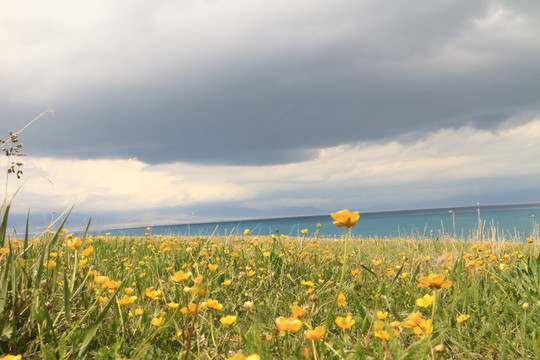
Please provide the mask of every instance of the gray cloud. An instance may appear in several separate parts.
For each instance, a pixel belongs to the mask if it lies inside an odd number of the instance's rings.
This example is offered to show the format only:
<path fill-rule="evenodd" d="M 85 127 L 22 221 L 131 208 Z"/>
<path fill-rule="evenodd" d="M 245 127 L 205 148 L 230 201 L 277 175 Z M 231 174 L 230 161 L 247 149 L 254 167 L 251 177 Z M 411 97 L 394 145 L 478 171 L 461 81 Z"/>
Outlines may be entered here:
<path fill-rule="evenodd" d="M 540 47 L 537 40 L 540 36 L 540 5 L 498 1 L 424 3 L 420 2 L 394 3 L 342 1 L 330 4 L 323 2 L 301 2 L 297 4 L 250 2 L 225 10 L 223 3 L 192 3 L 178 7 L 162 2 L 130 10 L 110 8 L 104 19 L 85 22 L 78 26 L 67 20 L 76 13 L 65 11 L 56 25 L 39 39 L 45 51 L 60 52 L 58 56 L 47 54 L 0 73 L 7 87 L 0 91 L 4 99 L 0 105 L 7 119 L 0 124 L 2 135 L 8 129 L 15 130 L 46 108 L 53 108 L 57 115 L 30 127 L 21 139 L 28 153 L 60 157 L 93 158 L 137 157 L 149 163 L 190 162 L 257 165 L 303 161 L 316 157 L 320 148 L 361 141 L 408 140 L 439 129 L 471 125 L 483 128 L 495 128 L 504 121 L 525 122 L 540 114 Z M 25 47 L 12 49 L 14 59 L 24 53 Z M 80 45 L 64 33 L 74 29 Z"/>

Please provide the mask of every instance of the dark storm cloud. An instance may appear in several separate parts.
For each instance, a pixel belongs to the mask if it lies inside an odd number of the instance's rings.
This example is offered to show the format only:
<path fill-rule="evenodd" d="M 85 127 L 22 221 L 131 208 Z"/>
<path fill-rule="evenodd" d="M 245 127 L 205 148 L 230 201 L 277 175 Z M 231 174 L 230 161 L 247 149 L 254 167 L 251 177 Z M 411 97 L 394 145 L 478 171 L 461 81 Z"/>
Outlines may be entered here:
<path fill-rule="evenodd" d="M 35 154 L 62 157 L 95 158 L 136 157 L 149 163 L 182 161 L 207 163 L 262 164 L 298 162 L 317 156 L 317 149 L 351 142 L 386 141 L 413 134 L 409 139 L 443 128 L 455 128 L 466 125 L 493 129 L 504 121 L 527 122 L 540 114 L 540 47 L 537 40 L 540 35 L 540 4 L 486 1 L 380 3 L 375 1 L 353 2 L 342 1 L 329 8 L 317 2 L 302 9 L 293 8 L 290 13 L 272 12 L 269 20 L 261 17 L 261 23 L 239 28 L 237 37 L 222 35 L 236 33 L 225 28 L 213 27 L 203 19 L 189 43 L 185 34 L 174 31 L 147 43 L 140 39 L 121 38 L 143 48 L 133 61 L 144 64 L 145 72 L 128 71 L 122 77 L 115 72 L 114 59 L 97 57 L 101 80 L 70 83 L 53 96 L 29 102 L 11 99 L 0 104 L 8 118 L 0 128 L 14 130 L 45 108 L 52 107 L 57 115 L 30 128 L 24 133 L 25 149 Z M 160 24 L 145 23 L 149 31 Z"/>

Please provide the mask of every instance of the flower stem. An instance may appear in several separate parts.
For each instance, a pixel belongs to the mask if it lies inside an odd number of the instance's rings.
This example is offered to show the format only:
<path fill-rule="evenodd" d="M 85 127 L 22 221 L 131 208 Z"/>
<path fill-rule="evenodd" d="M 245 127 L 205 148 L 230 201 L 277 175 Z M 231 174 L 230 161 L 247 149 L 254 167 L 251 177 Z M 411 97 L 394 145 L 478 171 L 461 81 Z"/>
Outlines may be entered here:
<path fill-rule="evenodd" d="M 345 241 L 343 255 L 343 261 L 341 274 L 335 298 L 331 306 L 326 319 L 325 324 L 325 328 L 328 329 L 330 324 L 333 313 L 337 304 L 338 299 L 342 289 L 345 275 L 347 258 L 347 254 L 349 238 L 349 234 L 350 228 L 346 226 Z"/>
<path fill-rule="evenodd" d="M 433 325 L 433 323 L 436 309 L 438 297 L 438 289 L 434 288 L 436 289 L 433 289 L 433 299 L 432 310 L 431 319 Z"/>

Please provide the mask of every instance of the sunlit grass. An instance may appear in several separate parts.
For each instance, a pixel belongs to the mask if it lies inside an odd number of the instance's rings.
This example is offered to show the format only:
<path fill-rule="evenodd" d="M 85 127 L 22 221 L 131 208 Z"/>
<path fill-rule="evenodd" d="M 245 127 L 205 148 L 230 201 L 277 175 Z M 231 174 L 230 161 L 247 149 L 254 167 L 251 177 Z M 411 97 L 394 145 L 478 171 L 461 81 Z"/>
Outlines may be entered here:
<path fill-rule="evenodd" d="M 33 239 L 10 239 L 3 233 L 0 261 L 0 353 L 32 358 L 225 359 L 229 358 L 382 359 L 431 359 L 540 358 L 540 332 L 537 319 L 540 315 L 540 247 L 538 238 L 519 243 L 503 242 L 348 239 L 347 260 L 343 258 L 345 239 L 319 239 L 315 229 L 308 229 L 302 239 L 282 237 L 278 233 L 254 237 L 247 232 L 231 237 L 178 237 L 153 235 L 150 228 L 146 237 L 93 236 L 67 233 L 61 226 L 54 231 L 46 231 L 41 237 Z M 0 231 L 6 227 L 6 213 Z"/>

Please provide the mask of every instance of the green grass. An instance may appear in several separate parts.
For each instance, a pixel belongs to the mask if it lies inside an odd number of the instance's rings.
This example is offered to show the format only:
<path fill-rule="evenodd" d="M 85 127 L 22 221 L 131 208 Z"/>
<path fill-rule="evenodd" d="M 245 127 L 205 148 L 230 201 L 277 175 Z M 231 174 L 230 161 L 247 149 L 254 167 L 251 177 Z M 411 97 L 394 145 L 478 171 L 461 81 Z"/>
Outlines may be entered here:
<path fill-rule="evenodd" d="M 344 240 L 309 237 L 298 239 L 269 236 L 241 236 L 221 238 L 147 236 L 138 238 L 107 236 L 90 237 L 86 234 L 69 234 L 61 227 L 35 239 L 9 239 L 5 233 L 9 208 L 6 208 L 0 229 L 2 252 L 0 260 L 0 354 L 21 354 L 23 358 L 172 359 L 224 359 L 258 354 L 262 359 L 282 358 L 351 359 L 540 359 L 540 243 L 535 237 L 531 243 L 357 239 L 350 239 L 342 289 L 346 302 L 345 306 L 334 305 L 343 265 Z M 274 320 L 279 317 L 292 317 L 293 303 L 305 309 L 301 328 L 295 332 L 279 331 Z M 421 338 L 411 329 L 402 326 L 409 314 L 420 310 L 423 320 L 432 319 L 433 332 Z M 432 273 L 444 274 L 453 284 L 437 291 L 417 285 L 418 279 Z M 304 331 L 327 324 L 322 340 L 307 340 Z M 333 320 L 349 314 L 355 322 L 349 329 L 340 329 Z M 436 293 L 436 301 L 426 308 L 418 308 L 416 299 Z M 193 273 L 186 281 L 174 282 L 171 275 L 180 270 Z M 128 291 L 137 300 L 125 305 L 118 303 Z M 227 315 L 236 315 L 236 321 L 228 326 L 219 321 Z M 77 236 L 81 238 L 82 245 L 76 250 L 67 245 Z M 202 306 L 198 312 L 188 313 L 182 309 L 190 304 Z M 209 299 L 218 300 L 223 309 L 218 310 L 208 307 Z M 374 336 L 376 329 L 387 332 L 389 340 Z M 377 311 L 389 313 L 384 321 L 377 318 Z M 458 315 L 471 315 L 465 322 L 457 322 Z M 252 310 L 244 306 L 246 300 L 254 303 Z M 82 256 L 91 245 L 94 253 Z M 163 321 L 160 326 L 153 325 L 160 317 Z M 175 310 L 166 304 L 179 304 Z M 215 270 L 210 270 L 208 264 L 217 265 Z"/>

